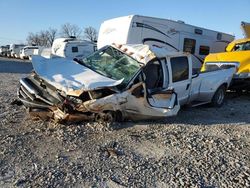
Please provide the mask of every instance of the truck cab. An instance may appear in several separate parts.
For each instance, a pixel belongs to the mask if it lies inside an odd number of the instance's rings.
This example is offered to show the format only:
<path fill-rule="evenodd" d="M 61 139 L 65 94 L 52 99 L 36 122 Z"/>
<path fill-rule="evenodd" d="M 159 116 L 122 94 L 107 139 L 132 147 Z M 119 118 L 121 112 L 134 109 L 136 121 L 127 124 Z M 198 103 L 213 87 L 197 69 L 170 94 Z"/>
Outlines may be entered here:
<path fill-rule="evenodd" d="M 246 38 L 235 40 L 227 45 L 226 50 L 226 52 L 222 53 L 214 53 L 210 54 L 206 57 L 203 65 L 201 70 L 204 71 L 208 71 L 218 69 L 222 69 L 231 67 L 235 67 L 236 69 L 230 88 L 232 90 L 240 91 L 245 90 L 250 90 L 250 23 L 244 22 L 241 23 L 241 28 L 245 37 Z"/>
<path fill-rule="evenodd" d="M 235 90 L 249 90 L 250 88 L 250 38 L 244 38 L 246 39 L 242 39 L 236 40 L 232 42 L 227 46 L 226 50 L 227 51 L 223 53 L 219 53 L 209 54 L 205 59 L 205 61 L 202 68 L 202 71 L 207 71 L 211 70 L 227 68 L 232 67 L 236 67 L 236 71 L 234 75 L 232 83 L 230 87 L 230 89 Z"/>

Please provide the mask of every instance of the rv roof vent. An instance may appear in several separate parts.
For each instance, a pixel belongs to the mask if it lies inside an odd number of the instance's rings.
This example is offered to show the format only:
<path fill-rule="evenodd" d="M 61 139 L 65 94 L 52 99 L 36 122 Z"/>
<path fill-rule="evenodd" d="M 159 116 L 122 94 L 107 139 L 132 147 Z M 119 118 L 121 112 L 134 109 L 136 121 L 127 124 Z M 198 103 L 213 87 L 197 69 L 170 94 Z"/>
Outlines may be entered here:
<path fill-rule="evenodd" d="M 179 23 L 185 24 L 185 22 L 181 20 L 176 21 Z"/>

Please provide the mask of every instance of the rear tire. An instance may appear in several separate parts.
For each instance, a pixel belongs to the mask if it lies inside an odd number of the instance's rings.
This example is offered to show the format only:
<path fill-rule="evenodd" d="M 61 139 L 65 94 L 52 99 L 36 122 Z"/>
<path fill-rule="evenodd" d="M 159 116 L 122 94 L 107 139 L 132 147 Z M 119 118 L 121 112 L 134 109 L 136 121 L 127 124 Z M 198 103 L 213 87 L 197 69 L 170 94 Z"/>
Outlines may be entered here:
<path fill-rule="evenodd" d="M 217 107 L 221 107 L 223 105 L 225 97 L 226 89 L 227 88 L 223 85 L 219 87 L 215 93 L 212 99 L 211 104 L 212 106 Z"/>

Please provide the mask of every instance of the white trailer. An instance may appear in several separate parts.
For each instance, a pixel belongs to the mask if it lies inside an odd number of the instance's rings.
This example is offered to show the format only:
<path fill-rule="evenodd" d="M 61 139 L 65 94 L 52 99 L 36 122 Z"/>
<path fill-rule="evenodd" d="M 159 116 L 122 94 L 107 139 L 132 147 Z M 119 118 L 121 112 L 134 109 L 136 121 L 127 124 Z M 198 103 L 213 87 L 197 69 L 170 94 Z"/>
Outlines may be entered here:
<path fill-rule="evenodd" d="M 98 41 L 97 45 L 98 49 L 106 45 L 111 45 L 112 43 L 123 44 L 146 44 L 153 45 L 166 48 L 170 51 L 181 51 L 188 52 L 202 59 L 210 53 L 220 52 L 225 51 L 225 47 L 235 38 L 232 35 L 195 26 L 186 24 L 182 21 L 175 21 L 167 19 L 156 18 L 136 15 L 129 15 L 131 16 L 120 17 L 108 20 L 103 22 L 100 27 Z"/>
<path fill-rule="evenodd" d="M 26 46 L 23 44 L 10 44 L 10 49 L 9 47 L 10 52 L 10 56 L 14 58 L 20 58 L 20 50 L 24 47 Z"/>
<path fill-rule="evenodd" d="M 96 44 L 92 42 L 84 40 L 80 40 L 75 38 L 58 38 L 57 40 L 56 38 L 52 45 L 52 55 L 66 58 L 70 58 L 72 59 L 76 57 L 85 57 L 89 55 L 95 51 L 96 49 Z"/>
<path fill-rule="evenodd" d="M 7 51 L 8 53 L 9 47 L 8 46 L 0 46 L 0 56 L 7 56 Z"/>
<path fill-rule="evenodd" d="M 34 52 L 40 49 L 39 48 L 38 46 L 26 46 L 20 50 L 20 58 L 23 59 L 27 59 L 31 60 L 32 55 L 34 55 Z"/>

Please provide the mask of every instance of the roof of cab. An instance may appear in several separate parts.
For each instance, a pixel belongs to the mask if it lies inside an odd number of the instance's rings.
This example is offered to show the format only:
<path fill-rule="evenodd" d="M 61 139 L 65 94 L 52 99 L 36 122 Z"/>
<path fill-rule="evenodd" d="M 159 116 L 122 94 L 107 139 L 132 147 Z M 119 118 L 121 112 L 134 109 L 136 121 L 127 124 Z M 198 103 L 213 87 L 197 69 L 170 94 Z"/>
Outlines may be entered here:
<path fill-rule="evenodd" d="M 146 64 L 153 59 L 157 57 L 157 58 L 161 58 L 169 56 L 189 55 L 189 53 L 183 52 L 176 52 L 170 51 L 163 47 L 158 47 L 153 45 L 135 44 L 128 44 L 124 45 L 116 44 L 112 44 L 112 46 L 125 53 L 132 57 L 141 63 Z"/>

